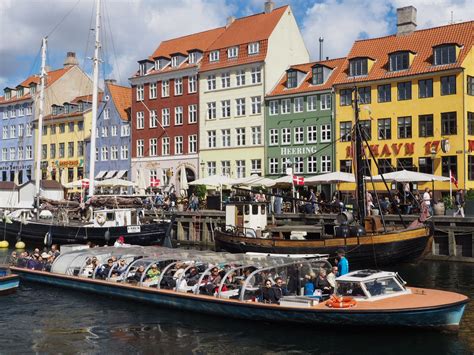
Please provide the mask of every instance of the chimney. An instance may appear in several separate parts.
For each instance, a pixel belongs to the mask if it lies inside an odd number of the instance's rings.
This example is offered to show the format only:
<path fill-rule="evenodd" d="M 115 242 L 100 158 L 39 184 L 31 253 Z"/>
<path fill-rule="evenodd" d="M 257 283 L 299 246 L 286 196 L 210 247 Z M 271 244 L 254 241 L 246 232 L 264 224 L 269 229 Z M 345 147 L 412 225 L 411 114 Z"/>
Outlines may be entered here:
<path fill-rule="evenodd" d="M 417 9 L 413 6 L 405 6 L 407 7 L 397 8 L 397 36 L 410 34 L 416 30 L 416 19 Z"/>
<path fill-rule="evenodd" d="M 116 85 L 117 82 L 116 79 L 105 79 L 104 81 L 107 86 L 109 84 Z"/>
<path fill-rule="evenodd" d="M 269 14 L 270 13 L 274 10 L 275 6 L 274 2 L 272 0 L 268 0 L 265 2 L 264 9 L 265 14 Z"/>
<path fill-rule="evenodd" d="M 76 56 L 75 52 L 67 52 L 67 55 L 65 60 L 63 64 L 65 68 L 71 67 L 79 64 L 77 59 Z"/>
<path fill-rule="evenodd" d="M 226 29 L 227 28 L 237 19 L 233 16 L 231 16 L 227 17 Z"/>
<path fill-rule="evenodd" d="M 319 37 L 319 61 L 321 61 L 323 57 L 323 45 L 324 39 L 321 35 L 321 37 Z"/>

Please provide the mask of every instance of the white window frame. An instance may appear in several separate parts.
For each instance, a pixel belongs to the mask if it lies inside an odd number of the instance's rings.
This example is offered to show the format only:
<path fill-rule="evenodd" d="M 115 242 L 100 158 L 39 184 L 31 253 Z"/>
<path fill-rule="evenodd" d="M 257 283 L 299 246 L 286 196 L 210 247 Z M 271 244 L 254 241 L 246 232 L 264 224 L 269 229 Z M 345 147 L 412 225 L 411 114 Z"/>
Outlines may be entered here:
<path fill-rule="evenodd" d="M 144 141 L 143 139 L 139 139 L 136 141 L 136 145 L 137 157 L 143 157 L 144 155 Z"/>
<path fill-rule="evenodd" d="M 197 135 L 189 135 L 188 138 L 188 154 L 197 153 Z"/>
<path fill-rule="evenodd" d="M 294 127 L 294 131 L 293 129 L 294 135 L 294 144 L 303 144 L 305 140 L 304 139 L 304 127 Z"/>
<path fill-rule="evenodd" d="M 143 111 L 139 111 L 137 112 L 136 113 L 136 123 L 137 129 L 144 129 L 144 113 Z"/>
<path fill-rule="evenodd" d="M 329 155 L 322 155 L 321 158 L 321 171 L 322 173 L 326 173 L 331 171 L 331 167 L 332 163 Z"/>
<path fill-rule="evenodd" d="M 156 128 L 158 125 L 158 118 L 156 110 L 152 110 L 150 111 L 149 122 L 149 128 Z"/>
<path fill-rule="evenodd" d="M 262 74 L 261 67 L 259 66 L 257 67 L 253 67 L 251 70 L 251 80 L 252 84 L 260 84 L 262 81 Z"/>
<path fill-rule="evenodd" d="M 207 134 L 208 148 L 216 148 L 217 146 L 217 142 L 216 131 L 214 130 L 210 130 L 206 132 L 208 133 Z"/>
<path fill-rule="evenodd" d="M 279 101 L 277 100 L 271 100 L 269 103 L 269 116 L 278 115 L 279 111 Z"/>
<path fill-rule="evenodd" d="M 231 129 L 227 129 L 222 129 L 221 132 L 221 139 L 222 147 L 231 147 Z"/>
<path fill-rule="evenodd" d="M 317 97 L 316 95 L 312 95 L 307 97 L 307 111 L 312 112 L 317 110 Z"/>
<path fill-rule="evenodd" d="M 324 124 L 320 126 L 320 130 L 321 134 L 320 141 L 323 142 L 331 142 L 331 124 Z"/>
<path fill-rule="evenodd" d="M 294 99 L 294 113 L 300 113 L 304 111 L 304 102 L 303 97 L 297 97 L 295 98 Z"/>
<path fill-rule="evenodd" d="M 208 91 L 211 91 L 216 90 L 216 75 L 212 74 L 207 76 L 207 87 Z"/>
<path fill-rule="evenodd" d="M 142 84 L 138 84 L 136 88 L 136 101 L 143 101 L 144 99 L 144 85 Z"/>
<path fill-rule="evenodd" d="M 176 155 L 180 155 L 184 154 L 184 148 L 183 143 L 184 141 L 183 136 L 175 136 L 174 139 L 174 150 L 175 148 L 174 154 Z"/>
<path fill-rule="evenodd" d="M 162 155 L 165 156 L 169 156 L 170 154 L 170 138 L 168 137 L 163 137 L 162 140 Z"/>
<path fill-rule="evenodd" d="M 195 104 L 193 104 L 188 106 L 188 123 L 190 124 L 197 123 L 197 105 Z"/>
<path fill-rule="evenodd" d="M 281 102 L 281 114 L 290 114 L 291 112 L 291 99 L 282 99 Z"/>
<path fill-rule="evenodd" d="M 330 110 L 331 108 L 332 102 L 332 98 L 331 94 L 321 94 L 320 97 L 320 110 Z"/>
<path fill-rule="evenodd" d="M 261 96 L 254 96 L 256 97 L 251 97 L 251 109 L 252 115 L 261 114 L 261 106 L 262 100 Z"/>
<path fill-rule="evenodd" d="M 246 132 L 245 127 L 240 127 L 235 129 L 236 131 L 236 146 L 240 146 L 239 147 L 247 145 L 246 144 Z"/>
<path fill-rule="evenodd" d="M 231 100 L 228 99 L 226 100 L 221 101 L 221 118 L 227 118 L 231 117 Z"/>
<path fill-rule="evenodd" d="M 207 164 L 207 172 L 209 176 L 214 175 L 216 175 L 217 171 L 216 161 L 208 161 Z"/>
<path fill-rule="evenodd" d="M 236 102 L 236 116 L 245 116 L 246 114 L 246 105 L 245 98 L 238 98 L 234 101 Z"/>
<path fill-rule="evenodd" d="M 211 62 L 215 62 L 219 61 L 219 50 L 214 50 L 209 53 L 209 61 Z"/>
<path fill-rule="evenodd" d="M 109 159 L 108 147 L 106 146 L 102 146 L 101 149 L 101 161 L 108 161 Z"/>
<path fill-rule="evenodd" d="M 168 97 L 170 96 L 169 87 L 169 80 L 162 80 L 161 85 L 161 96 L 164 97 Z"/>
<path fill-rule="evenodd" d="M 311 155 L 307 157 L 307 173 L 310 174 L 317 173 L 318 171 L 318 161 L 317 156 L 315 156 Z"/>
<path fill-rule="evenodd" d="M 246 173 L 246 161 L 244 160 L 236 160 L 236 172 L 237 178 L 241 178 L 245 177 Z"/>
<path fill-rule="evenodd" d="M 110 156 L 110 160 L 118 160 L 118 147 L 116 145 L 112 145 L 111 147 Z"/>
<path fill-rule="evenodd" d="M 196 93 L 197 91 L 197 75 L 193 75 L 188 77 L 188 93 Z"/>
<path fill-rule="evenodd" d="M 126 137 L 130 136 L 130 126 L 129 124 L 125 124 L 121 126 L 121 137 Z"/>
<path fill-rule="evenodd" d="M 279 143 L 279 130 L 277 129 L 270 129 L 269 134 L 269 145 L 272 146 L 277 146 Z"/>
<path fill-rule="evenodd" d="M 178 106 L 174 108 L 175 124 L 175 126 L 183 125 L 183 108 L 182 106 Z"/>
<path fill-rule="evenodd" d="M 239 49 L 239 47 L 237 46 L 232 47 L 228 48 L 227 53 L 227 55 L 229 59 L 236 58 L 238 57 Z"/>
<path fill-rule="evenodd" d="M 253 42 L 248 45 L 248 54 L 250 55 L 254 55 L 259 53 L 259 48 L 260 48 L 259 44 L 261 44 L 258 42 Z"/>
<path fill-rule="evenodd" d="M 149 141 L 149 156 L 157 156 L 158 154 L 158 139 L 156 138 L 150 138 Z"/>
<path fill-rule="evenodd" d="M 128 160 L 129 156 L 129 150 L 128 145 L 122 145 L 120 151 L 120 156 L 121 160 Z"/>
<path fill-rule="evenodd" d="M 217 118 L 217 106 L 216 102 L 208 102 L 207 105 L 207 118 L 208 120 L 212 120 Z"/>
<path fill-rule="evenodd" d="M 225 72 L 221 74 L 221 88 L 230 88 L 231 86 L 231 77 L 230 72 Z"/>
<path fill-rule="evenodd" d="M 183 78 L 175 78 L 174 81 L 174 95 L 177 96 L 184 94 L 183 93 Z"/>
<path fill-rule="evenodd" d="M 314 126 L 307 126 L 306 130 L 307 132 L 307 143 L 317 143 L 318 139 L 317 134 L 317 130 L 318 132 L 317 126 L 313 125 Z"/>
<path fill-rule="evenodd" d="M 152 99 L 156 99 L 157 97 L 157 82 L 152 82 L 154 83 L 150 83 L 149 88 L 149 98 Z"/>
<path fill-rule="evenodd" d="M 244 86 L 246 83 L 246 71 L 243 69 L 239 70 L 237 70 L 236 75 L 236 86 Z"/>
<path fill-rule="evenodd" d="M 252 138 L 252 145 L 261 145 L 262 143 L 262 131 L 261 126 L 253 126 L 252 128 L 251 126 Z"/>
<path fill-rule="evenodd" d="M 281 145 L 290 145 L 291 143 L 291 128 L 288 128 L 286 127 L 281 129 Z"/>
<path fill-rule="evenodd" d="M 170 126 L 170 109 L 168 108 L 163 108 L 162 111 L 162 127 L 166 127 Z"/>

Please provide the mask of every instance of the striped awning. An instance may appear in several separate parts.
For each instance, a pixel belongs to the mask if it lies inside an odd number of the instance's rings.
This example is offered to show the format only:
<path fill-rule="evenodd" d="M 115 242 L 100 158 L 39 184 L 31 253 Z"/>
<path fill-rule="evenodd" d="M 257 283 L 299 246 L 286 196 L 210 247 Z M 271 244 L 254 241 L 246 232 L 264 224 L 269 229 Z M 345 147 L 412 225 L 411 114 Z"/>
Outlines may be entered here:
<path fill-rule="evenodd" d="M 111 178 L 118 172 L 115 170 L 110 170 L 112 171 L 108 171 L 104 178 L 107 179 Z"/>
<path fill-rule="evenodd" d="M 96 175 L 95 179 L 100 179 L 104 177 L 104 175 L 108 172 L 106 171 L 101 171 Z"/>
<path fill-rule="evenodd" d="M 115 177 L 115 178 L 120 179 L 127 173 L 127 170 L 119 170 L 116 176 Z"/>

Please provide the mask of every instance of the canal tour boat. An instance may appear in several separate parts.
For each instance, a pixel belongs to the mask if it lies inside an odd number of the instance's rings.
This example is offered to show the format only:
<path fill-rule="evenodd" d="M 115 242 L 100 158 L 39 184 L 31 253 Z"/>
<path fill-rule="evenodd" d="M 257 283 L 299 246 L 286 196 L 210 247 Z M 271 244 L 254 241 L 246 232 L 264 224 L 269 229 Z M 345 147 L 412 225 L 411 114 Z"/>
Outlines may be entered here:
<path fill-rule="evenodd" d="M 13 293 L 18 289 L 20 280 L 19 276 L 11 273 L 8 268 L 0 266 L 0 295 L 4 295 Z"/>
<path fill-rule="evenodd" d="M 151 303 L 157 306 L 226 317 L 262 321 L 315 324 L 325 326 L 430 328 L 456 331 L 459 326 L 468 298 L 460 294 L 438 290 L 407 287 L 398 273 L 369 270 L 356 271 L 334 279 L 334 292 L 317 290 L 309 297 L 303 294 L 306 288 L 304 282 L 330 273 L 331 265 L 326 258 L 300 259 L 280 257 L 273 258 L 260 255 L 234 254 L 150 247 L 102 247 L 64 252 L 53 262 L 50 272 L 33 270 L 21 267 L 12 267 L 23 279 L 36 282 L 104 295 Z M 269 303 L 272 299 L 266 298 L 272 291 L 278 302 Z M 280 278 L 284 285 L 280 286 Z"/>

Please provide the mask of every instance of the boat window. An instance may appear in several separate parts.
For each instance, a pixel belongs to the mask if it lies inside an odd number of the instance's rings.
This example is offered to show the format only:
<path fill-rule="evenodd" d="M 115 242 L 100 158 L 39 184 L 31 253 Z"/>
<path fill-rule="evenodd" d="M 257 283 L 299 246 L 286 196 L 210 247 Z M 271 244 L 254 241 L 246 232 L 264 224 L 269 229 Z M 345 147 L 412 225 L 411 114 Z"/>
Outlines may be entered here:
<path fill-rule="evenodd" d="M 250 213 L 250 207 L 249 205 L 245 205 L 244 208 L 245 213 L 244 211 L 245 216 L 246 215 L 249 215 Z"/>
<path fill-rule="evenodd" d="M 258 215 L 258 213 L 259 205 L 252 205 L 252 214 L 254 215 Z"/>
<path fill-rule="evenodd" d="M 366 297 L 366 295 L 359 282 L 338 282 L 337 285 L 337 289 L 336 293 L 341 296 L 362 297 Z"/>
<path fill-rule="evenodd" d="M 243 216 L 243 206 L 239 205 L 241 206 L 236 206 L 237 208 L 237 215 L 241 216 L 242 214 Z"/>
<path fill-rule="evenodd" d="M 263 216 L 266 212 L 266 206 L 265 205 L 261 205 L 261 213 Z"/>
<path fill-rule="evenodd" d="M 372 296 L 388 295 L 403 291 L 404 291 L 402 287 L 392 278 L 385 279 L 378 279 L 363 283 L 370 294 Z"/>
<path fill-rule="evenodd" d="M 187 261 L 178 261 L 168 265 L 163 271 L 163 274 L 160 280 L 160 284 L 159 288 L 164 289 L 177 289 L 178 282 L 185 273 L 187 269 L 193 265 L 193 262 Z M 178 289 L 179 291 L 179 286 Z"/>
<path fill-rule="evenodd" d="M 256 267 L 247 265 L 244 266 L 240 265 L 241 266 L 231 268 L 226 272 L 221 281 L 219 285 L 218 292 L 218 298 L 227 298 L 238 299 L 240 293 L 241 287 L 248 275 L 249 275 L 256 270 Z"/>
<path fill-rule="evenodd" d="M 106 220 L 109 221 L 114 221 L 115 219 L 114 212 L 107 212 L 106 216 Z"/>

